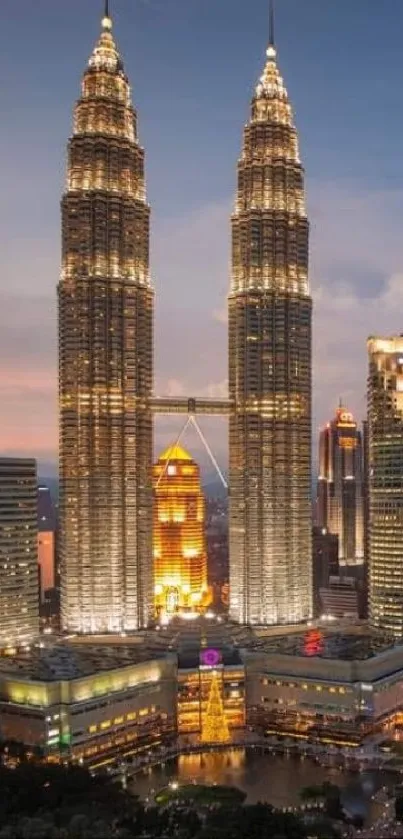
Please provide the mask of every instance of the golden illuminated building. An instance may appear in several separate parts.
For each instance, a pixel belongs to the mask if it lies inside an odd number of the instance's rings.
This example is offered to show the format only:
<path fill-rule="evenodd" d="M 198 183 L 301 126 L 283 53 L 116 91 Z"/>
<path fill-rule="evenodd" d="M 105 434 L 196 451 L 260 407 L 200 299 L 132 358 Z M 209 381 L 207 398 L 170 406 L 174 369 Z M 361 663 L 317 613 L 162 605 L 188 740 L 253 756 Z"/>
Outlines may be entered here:
<path fill-rule="evenodd" d="M 339 565 L 349 565 L 362 564 L 364 556 L 363 507 L 363 479 L 362 436 L 352 414 L 344 407 L 340 405 L 333 420 L 320 432 L 319 447 L 319 472 L 317 496 L 318 525 L 333 534 L 337 534 L 339 542 Z"/>
<path fill-rule="evenodd" d="M 62 623 L 65 630 L 86 633 L 135 629 L 147 623 L 152 605 L 152 491 L 150 475 L 152 460 L 152 418 L 148 400 L 152 390 L 153 360 L 153 295 L 149 270 L 149 207 L 145 199 L 144 152 L 137 138 L 137 115 L 132 105 L 129 84 L 112 33 L 112 25 L 107 2 L 100 36 L 83 77 L 81 95 L 75 107 L 73 133 L 68 146 L 67 188 L 62 201 L 62 269 L 59 291 L 60 509 L 60 546 L 62 581 Z"/>
<path fill-rule="evenodd" d="M 207 561 L 205 535 L 205 503 L 200 481 L 200 471 L 198 465 L 180 445 L 170 447 L 160 455 L 153 469 L 154 501 L 154 532 L 153 536 L 155 611 L 159 614 L 170 615 L 183 610 L 199 611 L 207 606 L 210 601 L 207 578 Z"/>
<path fill-rule="evenodd" d="M 229 298 L 229 393 L 231 407 L 229 433 L 230 614 L 234 620 L 256 624 L 286 624 L 305 620 L 310 617 L 312 608 L 311 525 L 311 303 L 308 282 L 308 222 L 305 209 L 304 180 L 292 110 L 277 64 L 271 19 L 271 34 L 266 63 L 252 100 L 250 117 L 244 129 L 243 147 L 239 162 L 236 204 L 232 219 L 232 274 Z"/>
<path fill-rule="evenodd" d="M 369 365 L 368 390 L 368 423 L 369 525 L 369 614 L 371 623 L 376 627 L 390 632 L 399 637 L 403 635 L 403 418 L 403 336 L 394 336 L 389 338 L 371 337 L 368 341 Z"/>

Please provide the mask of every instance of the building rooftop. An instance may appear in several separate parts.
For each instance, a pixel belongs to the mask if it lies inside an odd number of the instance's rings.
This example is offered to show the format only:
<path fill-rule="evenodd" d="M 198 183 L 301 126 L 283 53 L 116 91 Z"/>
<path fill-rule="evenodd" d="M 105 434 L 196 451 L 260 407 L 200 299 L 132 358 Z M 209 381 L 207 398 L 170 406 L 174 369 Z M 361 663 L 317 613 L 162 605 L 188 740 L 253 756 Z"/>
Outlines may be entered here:
<path fill-rule="evenodd" d="M 192 459 L 188 452 L 181 446 L 176 444 L 170 446 L 158 456 L 158 462 L 165 461 L 191 461 Z"/>
<path fill-rule="evenodd" d="M 68 642 L 59 641 L 51 643 L 42 648 L 35 646 L 28 650 L 19 652 L 14 655 L 5 655 L 0 657 L 0 675 L 18 677 L 34 681 L 48 681 L 71 680 L 132 665 L 143 663 L 163 657 L 162 652 L 151 654 L 144 646 L 134 645 L 122 645 L 72 644 Z"/>
<path fill-rule="evenodd" d="M 366 634 L 348 633 L 314 630 L 308 630 L 304 632 L 286 636 L 260 639 L 253 646 L 253 651 L 258 651 L 302 658 L 320 658 L 326 660 L 351 661 L 363 661 L 374 658 L 387 651 L 400 646 L 394 637 L 377 634 Z"/>

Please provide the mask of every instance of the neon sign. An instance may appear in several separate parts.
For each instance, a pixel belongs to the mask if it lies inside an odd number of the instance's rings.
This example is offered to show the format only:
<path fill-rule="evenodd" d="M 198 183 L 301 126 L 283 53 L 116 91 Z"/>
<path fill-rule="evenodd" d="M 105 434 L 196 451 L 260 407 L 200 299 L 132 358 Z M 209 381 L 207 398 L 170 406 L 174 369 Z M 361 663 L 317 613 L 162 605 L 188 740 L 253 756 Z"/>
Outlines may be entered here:
<path fill-rule="evenodd" d="M 210 667 L 214 667 L 220 663 L 221 659 L 220 652 L 216 649 L 211 648 L 203 651 L 200 656 L 201 662 L 204 666 Z"/>

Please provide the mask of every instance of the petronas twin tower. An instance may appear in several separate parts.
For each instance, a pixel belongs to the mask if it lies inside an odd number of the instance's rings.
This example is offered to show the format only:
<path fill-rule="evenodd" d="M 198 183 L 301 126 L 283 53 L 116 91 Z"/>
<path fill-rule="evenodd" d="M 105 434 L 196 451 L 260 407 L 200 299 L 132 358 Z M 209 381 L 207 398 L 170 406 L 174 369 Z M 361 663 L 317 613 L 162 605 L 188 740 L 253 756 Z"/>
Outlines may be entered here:
<path fill-rule="evenodd" d="M 112 21 L 107 14 L 102 21 L 102 32 L 83 78 L 81 97 L 76 106 L 73 132 L 68 151 L 68 186 L 62 202 L 62 272 L 59 290 L 60 483 L 60 544 L 62 579 L 62 617 L 64 628 L 77 632 L 119 631 L 146 624 L 152 606 L 152 492 L 151 483 L 152 443 L 152 419 L 150 405 L 153 380 L 153 294 L 149 272 L 149 208 L 146 202 L 144 178 L 144 153 L 137 140 L 136 114 L 131 103 L 129 84 L 112 35 Z"/>
<path fill-rule="evenodd" d="M 62 620 L 65 631 L 88 633 L 127 631 L 146 625 L 153 614 L 152 499 L 153 415 L 163 409 L 198 411 L 197 400 L 189 400 L 189 407 L 153 397 L 153 293 L 149 270 L 149 209 L 145 195 L 144 152 L 137 139 L 137 118 L 131 102 L 129 85 L 112 33 L 112 24 L 107 3 L 100 37 L 83 78 L 81 97 L 76 105 L 73 134 L 69 144 L 67 189 L 62 202 L 62 269 L 59 291 L 60 469 L 60 545 L 62 580 Z M 229 399 L 200 404 L 200 412 L 229 414 L 230 616 L 237 621 L 255 625 L 297 623 L 311 615 L 311 511 L 310 507 L 311 437 L 311 303 L 308 287 L 308 228 L 304 200 L 304 180 L 290 103 L 276 64 L 276 53 L 271 36 L 265 68 L 254 95 L 239 162 L 237 198 L 232 220 L 232 274 L 229 298 Z"/>

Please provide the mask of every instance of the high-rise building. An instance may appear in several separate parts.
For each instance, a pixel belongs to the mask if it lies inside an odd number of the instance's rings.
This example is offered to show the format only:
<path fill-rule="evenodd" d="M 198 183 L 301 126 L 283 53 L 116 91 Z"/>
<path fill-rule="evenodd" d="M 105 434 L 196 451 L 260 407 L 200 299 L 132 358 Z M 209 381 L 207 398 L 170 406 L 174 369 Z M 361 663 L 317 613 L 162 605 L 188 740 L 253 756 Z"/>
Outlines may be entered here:
<path fill-rule="evenodd" d="M 323 611 L 320 595 L 321 589 L 328 587 L 330 575 L 338 574 L 339 569 L 338 558 L 338 535 L 330 533 L 324 528 L 314 526 L 312 530 L 312 557 L 313 579 L 313 615 L 315 618 L 320 617 Z"/>
<path fill-rule="evenodd" d="M 387 337 L 370 337 L 368 341 L 369 365 L 368 388 L 369 510 L 369 613 L 371 625 L 399 636 L 403 635 L 403 418 L 403 336 Z"/>
<path fill-rule="evenodd" d="M 369 523 L 370 519 L 369 512 L 369 439 L 368 420 L 364 420 L 363 423 L 363 518 L 364 540 L 364 562 L 363 577 L 364 601 L 363 614 L 364 618 L 368 618 L 368 604 L 369 582 Z"/>
<path fill-rule="evenodd" d="M 29 643 L 39 632 L 39 612 L 37 530 L 37 486 L 36 463 L 34 459 L 0 458 L 0 648 Z"/>
<path fill-rule="evenodd" d="M 339 543 L 339 566 L 362 564 L 364 559 L 363 463 L 362 436 L 352 414 L 344 407 L 340 405 L 333 420 L 321 430 L 319 440 L 319 474 L 317 492 L 317 508 L 318 526 L 338 535 Z"/>
<path fill-rule="evenodd" d="M 67 188 L 62 201 L 62 268 L 59 293 L 60 468 L 60 553 L 62 577 L 62 623 L 65 630 L 87 633 L 136 629 L 147 622 L 152 606 L 152 418 L 149 406 L 153 375 L 153 294 L 149 271 L 149 207 L 146 201 L 143 150 L 137 139 L 137 116 L 131 102 L 129 83 L 113 35 L 107 3 L 101 33 L 84 74 L 80 98 L 75 109 L 73 134 L 68 147 Z"/>
<path fill-rule="evenodd" d="M 253 624 L 282 624 L 300 622 L 310 617 L 312 610 L 311 523 L 311 303 L 308 282 L 308 249 L 309 227 L 305 209 L 304 180 L 292 110 L 277 64 L 272 18 L 271 33 L 265 67 L 252 99 L 251 114 L 244 130 L 243 148 L 239 162 L 236 205 L 232 218 L 232 273 L 229 297 L 229 393 L 232 406 L 229 426 L 229 449 L 230 615 L 236 620 Z"/>
<path fill-rule="evenodd" d="M 55 551 L 56 521 L 55 511 L 49 488 L 46 486 L 38 485 L 38 552 L 40 596 L 41 603 L 44 603 L 46 592 L 55 588 L 56 582 Z"/>
<path fill-rule="evenodd" d="M 154 479 L 154 531 L 153 535 L 155 612 L 162 616 L 170 616 L 181 611 L 199 611 L 206 607 L 210 601 L 207 577 L 207 558 L 205 532 L 205 503 L 200 481 L 200 471 L 198 465 L 181 446 L 175 445 L 170 447 L 160 455 L 153 469 Z"/>

